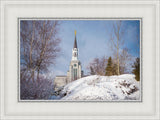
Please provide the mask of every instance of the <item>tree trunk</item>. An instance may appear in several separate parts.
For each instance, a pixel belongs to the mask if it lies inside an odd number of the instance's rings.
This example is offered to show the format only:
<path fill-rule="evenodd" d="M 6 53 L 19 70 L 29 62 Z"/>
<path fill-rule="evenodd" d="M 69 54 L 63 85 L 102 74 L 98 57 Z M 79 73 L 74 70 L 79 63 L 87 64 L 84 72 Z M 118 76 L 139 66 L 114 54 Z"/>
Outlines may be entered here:
<path fill-rule="evenodd" d="M 119 62 L 119 45 L 117 48 L 117 74 L 120 75 Z"/>
<path fill-rule="evenodd" d="M 37 77 L 37 82 L 39 82 L 39 74 L 40 68 L 38 66 Z"/>

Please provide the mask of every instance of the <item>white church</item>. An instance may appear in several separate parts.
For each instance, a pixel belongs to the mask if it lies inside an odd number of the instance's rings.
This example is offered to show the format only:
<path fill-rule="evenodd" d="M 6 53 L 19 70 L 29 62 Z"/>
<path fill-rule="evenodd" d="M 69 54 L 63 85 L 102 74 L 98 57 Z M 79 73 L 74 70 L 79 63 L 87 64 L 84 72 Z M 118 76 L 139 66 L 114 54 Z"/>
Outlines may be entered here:
<path fill-rule="evenodd" d="M 74 45 L 72 51 L 72 58 L 70 63 L 69 70 L 67 72 L 67 76 L 56 76 L 54 82 L 55 89 L 61 88 L 62 87 L 71 82 L 80 78 L 82 78 L 83 74 L 82 67 L 81 68 L 81 63 L 78 59 L 78 50 L 76 36 L 76 30 L 75 32 L 75 36 Z"/>

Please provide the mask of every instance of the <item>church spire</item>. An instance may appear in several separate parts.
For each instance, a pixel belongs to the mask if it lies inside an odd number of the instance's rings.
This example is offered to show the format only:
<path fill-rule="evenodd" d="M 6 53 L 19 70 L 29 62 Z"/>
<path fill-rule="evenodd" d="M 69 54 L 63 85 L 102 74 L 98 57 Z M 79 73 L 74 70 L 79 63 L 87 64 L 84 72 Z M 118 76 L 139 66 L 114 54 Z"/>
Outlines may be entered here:
<path fill-rule="evenodd" d="M 77 44 L 76 35 L 76 29 L 75 31 L 75 36 L 74 47 L 72 48 L 77 48 Z"/>

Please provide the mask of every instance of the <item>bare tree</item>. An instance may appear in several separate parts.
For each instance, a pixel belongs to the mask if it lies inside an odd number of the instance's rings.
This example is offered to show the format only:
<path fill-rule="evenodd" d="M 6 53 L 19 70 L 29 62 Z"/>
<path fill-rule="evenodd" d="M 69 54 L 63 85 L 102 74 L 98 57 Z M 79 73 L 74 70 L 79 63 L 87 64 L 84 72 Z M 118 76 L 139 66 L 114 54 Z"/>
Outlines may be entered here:
<path fill-rule="evenodd" d="M 55 60 L 58 54 L 56 53 L 60 52 L 60 48 L 59 46 L 60 40 L 57 35 L 59 25 L 58 21 L 43 20 L 39 21 L 29 21 L 23 20 L 25 21 L 21 21 L 20 28 L 20 32 L 21 50 L 21 78 L 23 78 L 26 74 L 30 74 L 29 81 L 31 78 L 33 83 L 35 80 L 35 71 L 37 76 L 36 78 L 37 82 L 39 79 L 39 73 L 41 72 L 45 72 L 48 70 L 48 66 L 55 63 Z"/>
<path fill-rule="evenodd" d="M 35 32 L 34 34 L 35 28 L 35 22 L 33 22 L 21 21 L 20 32 L 20 39 L 21 43 L 20 41 L 21 51 L 20 50 L 21 54 L 21 78 L 25 77 L 24 76 L 28 76 L 28 74 L 32 74 L 30 76 L 30 78 L 26 77 L 29 79 L 32 78 L 33 83 L 34 81 L 34 71 L 35 65 L 34 67 L 32 58 L 33 44 L 34 36 Z M 31 25 L 32 23 L 32 27 Z"/>
<path fill-rule="evenodd" d="M 43 71 L 43 70 L 46 71 L 49 64 L 53 63 L 54 65 L 55 61 L 55 60 L 58 54 L 57 54 L 60 50 L 59 46 L 58 46 L 60 42 L 60 39 L 56 37 L 57 32 L 57 28 L 56 28 L 58 24 L 58 21 L 54 21 L 54 23 L 52 23 L 49 21 L 40 21 L 38 25 L 39 31 L 38 31 L 40 36 L 42 36 L 42 38 L 40 42 L 41 43 L 38 47 L 39 56 L 36 62 L 37 70 L 37 80 L 39 80 L 39 74 L 40 70 Z"/>
<path fill-rule="evenodd" d="M 129 64 L 132 59 L 132 57 L 130 53 L 129 55 L 129 50 L 126 48 L 125 48 L 121 51 L 119 59 L 120 61 L 120 73 L 123 74 L 128 72 Z"/>
<path fill-rule="evenodd" d="M 92 73 L 99 75 L 105 75 L 105 69 L 107 61 L 106 57 L 104 56 L 100 58 L 95 58 L 91 61 L 87 67 L 87 69 L 88 69 L 90 74 L 94 74 Z"/>
<path fill-rule="evenodd" d="M 115 21 L 113 24 L 113 33 L 112 33 L 110 38 L 112 42 L 112 48 L 116 51 L 116 55 L 117 69 L 117 74 L 120 75 L 120 58 L 119 60 L 120 55 L 119 57 L 120 48 L 123 43 L 124 42 L 122 38 L 124 31 L 122 29 L 122 21 Z"/>

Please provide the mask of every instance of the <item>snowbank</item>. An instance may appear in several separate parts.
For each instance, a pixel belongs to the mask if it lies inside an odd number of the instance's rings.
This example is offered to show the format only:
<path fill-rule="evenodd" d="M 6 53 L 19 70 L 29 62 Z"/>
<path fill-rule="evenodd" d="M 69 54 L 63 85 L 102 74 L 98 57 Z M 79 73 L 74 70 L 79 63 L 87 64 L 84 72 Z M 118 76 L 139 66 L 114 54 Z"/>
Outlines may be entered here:
<path fill-rule="evenodd" d="M 115 76 L 101 76 L 95 75 L 82 78 L 75 81 L 66 85 L 62 91 L 61 93 L 64 97 L 60 100 L 108 100 L 106 101 L 115 100 L 139 100 L 140 97 L 139 84 L 140 83 L 135 80 L 135 76 L 131 74 L 123 74 L 125 75 Z"/>

